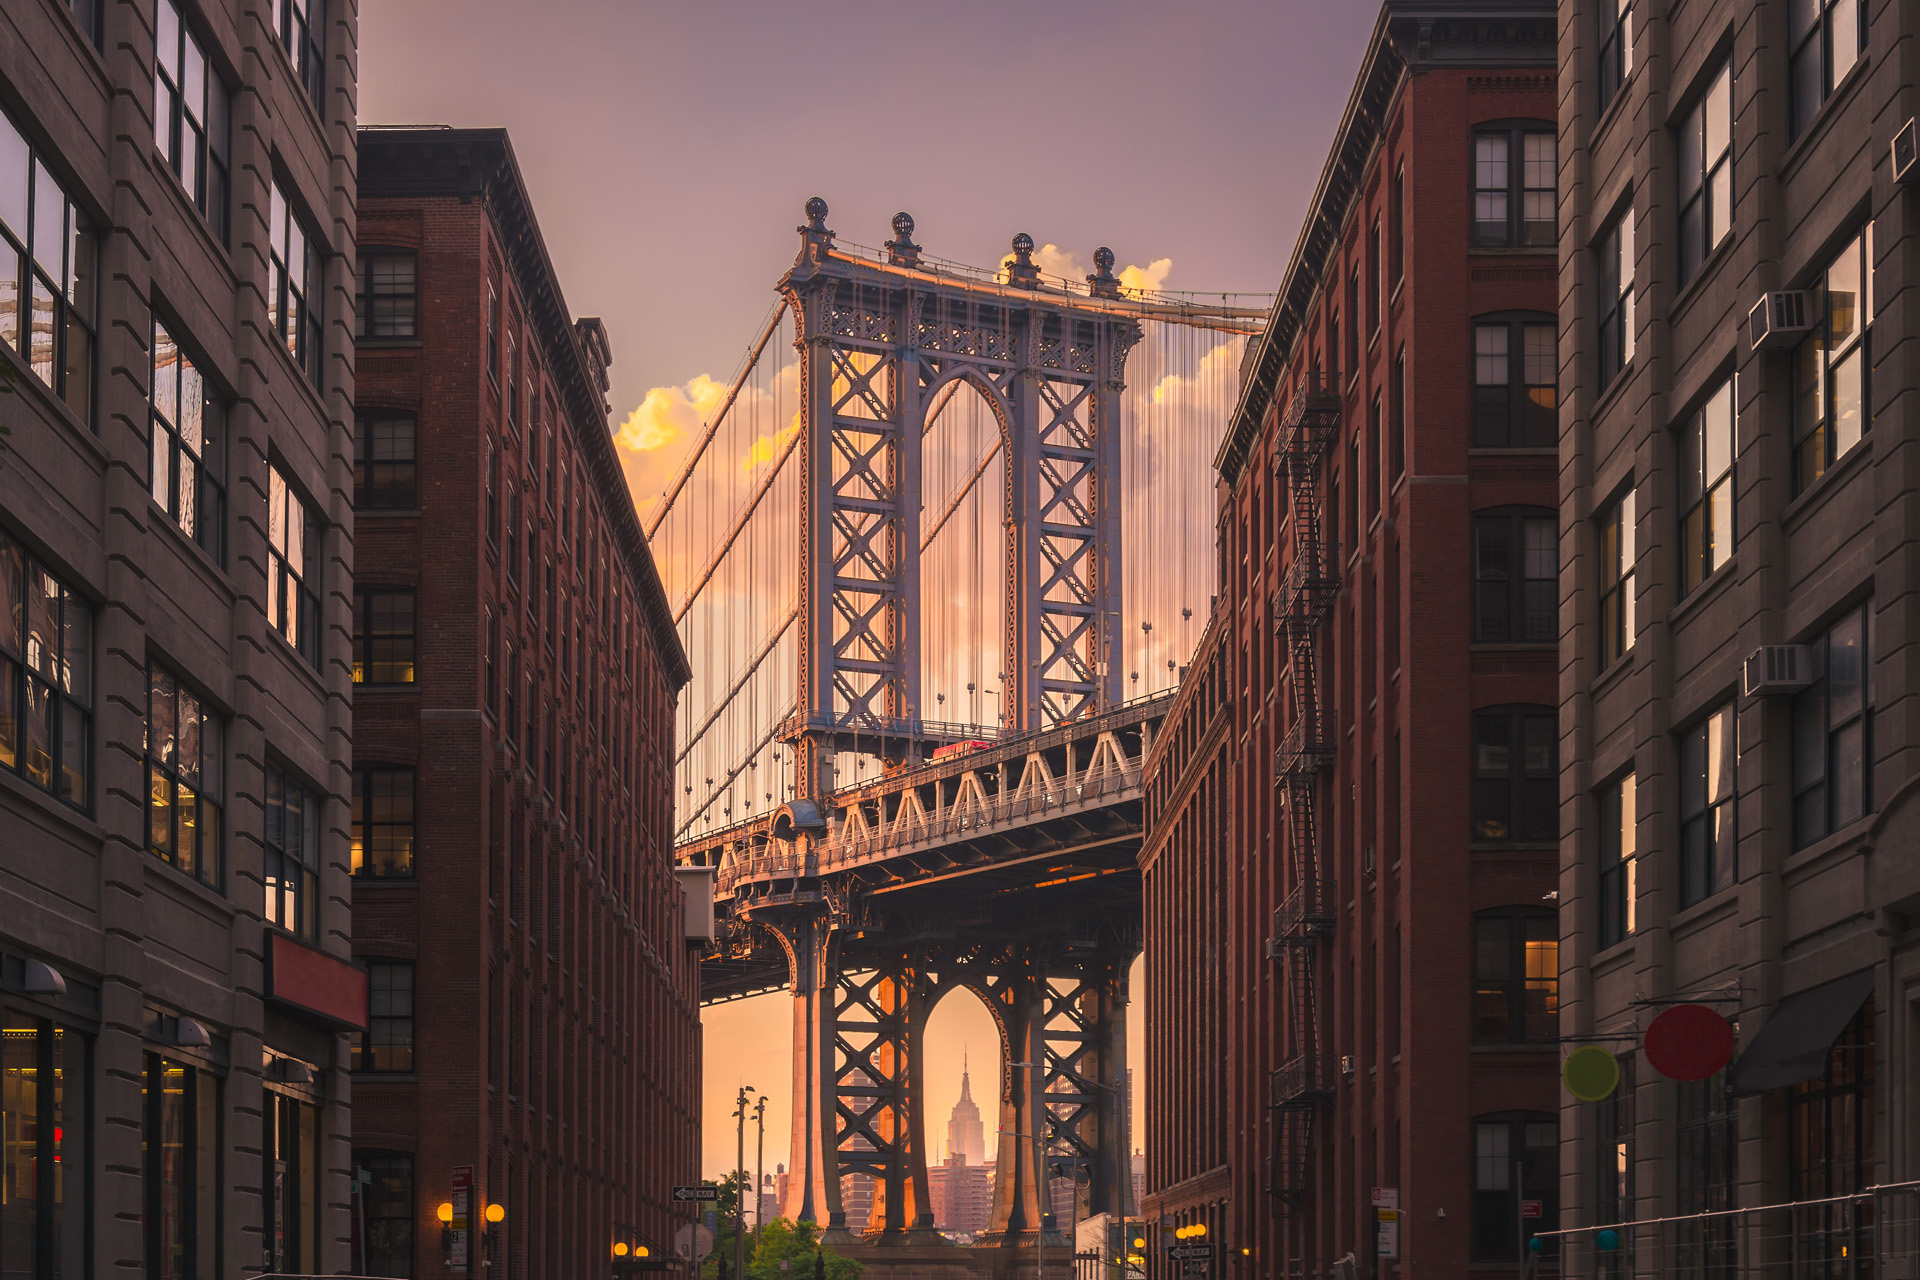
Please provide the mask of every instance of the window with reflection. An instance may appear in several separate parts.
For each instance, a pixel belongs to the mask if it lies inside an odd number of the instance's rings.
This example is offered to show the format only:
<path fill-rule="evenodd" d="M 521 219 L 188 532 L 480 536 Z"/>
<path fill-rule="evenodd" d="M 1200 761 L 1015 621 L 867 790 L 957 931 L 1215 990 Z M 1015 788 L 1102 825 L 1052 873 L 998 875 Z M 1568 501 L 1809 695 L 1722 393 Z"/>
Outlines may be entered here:
<path fill-rule="evenodd" d="M 409 1153 L 355 1150 L 354 1163 L 368 1178 L 363 1182 L 364 1210 L 350 1221 L 353 1235 L 350 1257 L 365 1259 L 365 1270 L 370 1276 L 413 1277 L 415 1196 L 413 1156 Z"/>
<path fill-rule="evenodd" d="M 1558 1035 L 1558 917 L 1555 911 L 1530 907 L 1508 907 L 1476 913 L 1473 924 L 1475 989 L 1473 1037 L 1476 1043 L 1513 1043 L 1551 1040 Z"/>
<path fill-rule="evenodd" d="M 1597 344 L 1599 382 L 1602 388 L 1609 386 L 1633 358 L 1635 338 L 1634 289 L 1634 211 L 1629 207 L 1612 223 L 1601 237 L 1596 251 L 1599 283 Z"/>
<path fill-rule="evenodd" d="M 1473 446 L 1481 448 L 1550 448 L 1557 442 L 1557 362 L 1554 321 L 1550 316 L 1520 313 L 1479 318 L 1473 324 L 1474 362 Z"/>
<path fill-rule="evenodd" d="M 1630 486 L 1619 498 L 1602 509 L 1598 522 L 1599 544 L 1599 667 L 1603 672 L 1630 649 L 1635 639 L 1636 502 L 1634 490 Z"/>
<path fill-rule="evenodd" d="M 221 1202 L 220 1078 L 202 1067 L 148 1052 L 143 1075 L 143 1135 L 147 1280 L 201 1280 L 219 1274 L 219 1222 Z"/>
<path fill-rule="evenodd" d="M 415 592 L 410 588 L 378 587 L 356 587 L 353 678 L 356 684 L 412 684 L 415 679 Z"/>
<path fill-rule="evenodd" d="M 225 82 L 207 57 L 201 40 L 184 19 L 175 0 L 156 0 L 156 61 L 154 117 L 157 147 L 218 241 L 226 244 L 228 231 L 229 152 L 229 94 Z"/>
<path fill-rule="evenodd" d="M 1868 9 L 1866 0 L 1792 0 L 1788 7 L 1790 138 L 1798 138 L 1818 113 L 1819 109 L 1864 53 L 1868 34 Z"/>
<path fill-rule="evenodd" d="M 311 664 L 319 666 L 319 600 L 317 592 L 320 548 L 318 521 L 277 463 L 269 464 L 268 625 Z"/>
<path fill-rule="evenodd" d="M 1736 772 L 1738 756 L 1734 710 L 1729 704 L 1711 712 L 1699 725 L 1680 736 L 1681 906 L 1690 905 L 1732 886 L 1737 878 L 1736 813 Z"/>
<path fill-rule="evenodd" d="M 90 1079 L 88 1036 L 44 1018 L 4 1009 L 0 1014 L 0 1272 L 10 1277 L 75 1280 L 88 1274 L 88 1238 Z"/>
<path fill-rule="evenodd" d="M 264 1248 L 264 1271 L 268 1273 L 318 1274 L 320 1270 L 321 1190 L 319 1109 L 313 1101 L 292 1092 L 269 1088 L 263 1095 L 263 1163 L 268 1183 L 263 1193 L 262 1233 Z"/>
<path fill-rule="evenodd" d="M 264 769 L 264 828 L 263 832 L 265 895 L 264 917 L 268 922 L 304 939 L 317 937 L 318 868 L 320 859 L 319 811 L 321 798 L 285 769 L 270 761 Z"/>
<path fill-rule="evenodd" d="M 37 380 L 62 400 L 81 421 L 91 426 L 95 354 L 96 244 L 90 224 L 45 162 L 44 154 L 30 144 L 8 116 L 0 110 L 0 337 L 18 354 Z"/>
<path fill-rule="evenodd" d="M 1614 1092 L 1595 1105 L 1595 1187 L 1597 1192 L 1593 1221 L 1598 1226 L 1635 1220 L 1635 1093 L 1636 1059 L 1633 1053 L 1620 1053 L 1618 1059 L 1620 1076 Z M 1621 1280 L 1632 1273 L 1633 1231 L 1623 1231 L 1619 1247 L 1598 1259 L 1597 1280 Z"/>
<path fill-rule="evenodd" d="M 320 295 L 322 285 L 318 241 L 308 230 L 277 177 L 272 182 L 269 209 L 269 266 L 268 297 L 269 321 L 295 363 L 317 387 L 322 377 Z"/>
<path fill-rule="evenodd" d="M 370 249 L 359 254 L 356 265 L 356 338 L 409 338 L 416 336 L 417 297 L 416 255 L 409 251 Z"/>
<path fill-rule="evenodd" d="M 225 406 L 196 361 L 183 350 L 168 327 L 156 317 L 153 324 L 150 393 L 150 491 L 154 501 L 219 564 L 224 564 L 225 487 L 224 468 L 226 447 Z"/>
<path fill-rule="evenodd" d="M 1473 243 L 1478 246 L 1552 248 L 1556 242 L 1556 142 L 1553 124 L 1542 121 L 1518 121 L 1477 127 L 1473 133 L 1474 185 Z"/>
<path fill-rule="evenodd" d="M 1632 935 L 1636 927 L 1637 897 L 1637 820 L 1635 775 L 1630 772 L 1600 791 L 1598 798 L 1599 822 L 1599 918 L 1598 927 L 1600 948 L 1609 947 Z"/>
<path fill-rule="evenodd" d="M 273 0 L 273 20 L 275 33 L 314 109 L 325 118 L 324 35 L 325 0 Z"/>
<path fill-rule="evenodd" d="M 221 720 L 196 693 L 164 666 L 149 661 L 145 740 L 147 772 L 147 824 L 149 852 L 185 873 L 217 889 L 221 885 L 224 794 L 224 734 Z"/>
<path fill-rule="evenodd" d="M 1731 379 L 1721 384 L 1682 426 L 1679 433 L 1682 566 L 1681 585 L 1683 594 L 1693 590 L 1731 558 L 1736 539 L 1734 468 L 1735 434 L 1734 386 Z"/>
<path fill-rule="evenodd" d="M 1795 492 L 1803 491 L 1863 439 L 1871 424 L 1870 383 L 1870 328 L 1873 317 L 1872 277 L 1873 229 L 1871 221 L 1844 246 L 1810 289 L 1815 330 L 1796 347 L 1794 359 Z"/>
<path fill-rule="evenodd" d="M 1546 643 L 1558 640 L 1557 514 L 1549 508 L 1511 507 L 1476 513 L 1473 520 L 1474 558 L 1474 599 L 1473 640 L 1479 643 Z"/>
<path fill-rule="evenodd" d="M 1472 839 L 1484 842 L 1548 842 L 1557 839 L 1557 717 L 1552 707 L 1517 705 L 1477 710 L 1473 716 Z"/>
<path fill-rule="evenodd" d="M 91 611 L 83 600 L 0 531 L 0 766 L 77 809 L 87 810 L 91 802 L 92 652 Z"/>
<path fill-rule="evenodd" d="M 1871 769 L 1873 702 L 1871 675 L 1871 603 L 1867 602 L 1850 610 L 1808 645 L 1814 680 L 1793 699 L 1793 760 L 1795 847 L 1808 845 L 1868 814 L 1873 806 Z"/>
<path fill-rule="evenodd" d="M 1516 1111 L 1476 1117 L 1473 1126 L 1474 1181 L 1471 1205 L 1470 1256 L 1474 1262 L 1519 1262 L 1522 1199 L 1542 1202 L 1541 1230 L 1559 1221 L 1559 1121 L 1553 1113 Z"/>
<path fill-rule="evenodd" d="M 1864 1267 L 1848 1268 L 1848 1248 L 1855 1240 L 1853 1218 L 1860 1216 L 1860 1235 L 1869 1235 L 1871 1219 L 1838 1198 L 1856 1195 L 1876 1181 L 1876 1021 L 1874 1000 L 1870 995 L 1826 1053 L 1824 1069 L 1815 1077 L 1792 1086 L 1788 1094 L 1790 1196 L 1803 1205 L 1795 1210 L 1796 1241 L 1805 1254 L 1811 1276 L 1871 1275 Z"/>
<path fill-rule="evenodd" d="M 1599 111 L 1604 114 L 1632 73 L 1633 0 L 1603 0 L 1600 17 L 1602 32 L 1598 63 Z"/>
<path fill-rule="evenodd" d="M 369 1026 L 353 1043 L 351 1070 L 359 1072 L 407 1073 L 414 1070 L 414 963 L 406 961 L 368 960 L 367 964 L 369 983 Z"/>
<path fill-rule="evenodd" d="M 370 878 L 402 878 L 414 875 L 415 791 L 415 772 L 410 768 L 383 766 L 356 767 L 353 773 L 352 819 L 352 874 Z"/>
<path fill-rule="evenodd" d="M 355 489 L 354 504 L 356 510 L 410 510 L 417 507 L 416 419 L 410 414 L 372 412 L 356 415 Z"/>
<path fill-rule="evenodd" d="M 1684 284 L 1730 233 L 1733 208 L 1732 147 L 1732 73 L 1730 60 L 1719 72 L 1677 130 L 1677 172 L 1680 209 L 1679 279 Z"/>

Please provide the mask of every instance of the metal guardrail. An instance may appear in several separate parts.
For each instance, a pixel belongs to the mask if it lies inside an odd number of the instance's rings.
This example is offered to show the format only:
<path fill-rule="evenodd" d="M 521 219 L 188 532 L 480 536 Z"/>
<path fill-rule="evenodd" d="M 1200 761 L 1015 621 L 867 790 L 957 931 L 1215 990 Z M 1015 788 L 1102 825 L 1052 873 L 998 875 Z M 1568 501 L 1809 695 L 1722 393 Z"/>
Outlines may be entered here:
<path fill-rule="evenodd" d="M 1912 1280 L 1920 1279 L 1920 1180 L 1874 1186 L 1850 1195 L 1538 1232 L 1541 1248 L 1529 1251 L 1536 1271 L 1547 1263 L 1566 1280 L 1625 1280 L 1642 1277 L 1678 1277 L 1693 1280 Z"/>

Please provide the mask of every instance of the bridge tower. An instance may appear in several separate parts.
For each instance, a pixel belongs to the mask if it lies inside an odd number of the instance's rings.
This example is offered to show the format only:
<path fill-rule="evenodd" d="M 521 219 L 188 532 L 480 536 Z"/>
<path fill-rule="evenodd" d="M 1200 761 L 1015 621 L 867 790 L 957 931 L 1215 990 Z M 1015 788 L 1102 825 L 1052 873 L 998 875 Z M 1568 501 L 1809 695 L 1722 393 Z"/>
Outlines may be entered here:
<path fill-rule="evenodd" d="M 834 754 L 859 750 L 897 761 L 914 760 L 926 738 L 920 672 L 921 445 L 935 397 L 955 380 L 967 380 L 991 405 L 1003 437 L 1005 547 L 1002 710 L 1007 732 L 1029 731 L 1094 714 L 1120 702 L 1120 405 L 1125 359 L 1142 330 L 1123 308 L 1098 305 L 1121 296 L 1107 249 L 1085 295 L 1043 287 L 1028 235 L 1016 236 L 1005 280 L 962 276 L 922 263 L 910 216 L 898 213 L 883 262 L 841 252 L 826 225 L 827 204 L 817 196 L 807 202 L 799 257 L 777 286 L 790 303 L 801 361 L 799 682 L 796 714 L 783 735 L 796 751 L 796 795 L 815 798 L 834 787 Z"/>

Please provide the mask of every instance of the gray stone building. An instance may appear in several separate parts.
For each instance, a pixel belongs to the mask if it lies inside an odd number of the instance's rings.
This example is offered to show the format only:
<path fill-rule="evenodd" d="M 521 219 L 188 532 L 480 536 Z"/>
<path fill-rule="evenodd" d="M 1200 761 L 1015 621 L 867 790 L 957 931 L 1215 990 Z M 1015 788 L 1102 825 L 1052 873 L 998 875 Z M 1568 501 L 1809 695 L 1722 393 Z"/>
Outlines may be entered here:
<path fill-rule="evenodd" d="M 1621 1060 L 1620 1086 L 1598 1103 L 1564 1098 L 1561 1227 L 1577 1229 L 1733 1208 L 1741 1214 L 1624 1229 L 1614 1250 L 1585 1229 L 1566 1237 L 1568 1274 L 1753 1274 L 1792 1255 L 1815 1274 L 1854 1274 L 1864 1251 L 1914 1248 L 1907 1205 L 1848 1203 L 1861 1188 L 1916 1178 L 1909 1050 L 1920 966 L 1920 597 L 1920 401 L 1915 398 L 1916 196 L 1894 171 L 1892 142 L 1920 108 L 1914 40 L 1920 9 L 1891 0 L 1566 0 L 1560 22 L 1560 171 L 1562 1036 L 1612 1046 Z M 1733 1022 L 1733 1065 L 1691 1080 L 1718 1060 L 1710 1015 L 1663 1053 L 1646 1034 L 1655 1017 L 1691 1002 Z"/>
<path fill-rule="evenodd" d="M 352 0 L 0 0 L 0 485 L 0 1193 L 0 1274 L 45 1280 L 111 1275 L 182 1278 L 351 1271 L 346 1029 L 365 1022 L 365 975 L 349 962 L 353 269 L 357 17 Z"/>

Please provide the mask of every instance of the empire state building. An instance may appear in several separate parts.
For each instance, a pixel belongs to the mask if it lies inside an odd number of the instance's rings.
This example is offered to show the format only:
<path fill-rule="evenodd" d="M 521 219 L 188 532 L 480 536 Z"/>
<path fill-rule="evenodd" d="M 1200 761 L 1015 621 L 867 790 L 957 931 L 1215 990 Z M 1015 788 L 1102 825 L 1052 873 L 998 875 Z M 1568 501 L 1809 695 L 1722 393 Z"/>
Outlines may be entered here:
<path fill-rule="evenodd" d="M 985 1166 L 984 1132 L 979 1109 L 971 1097 L 970 1079 L 963 1061 L 961 1096 L 952 1111 L 949 1123 L 947 1159 L 928 1169 L 929 1198 L 938 1229 L 966 1242 L 988 1226 L 992 1205 L 992 1171 Z"/>
<path fill-rule="evenodd" d="M 984 1132 L 980 1113 L 970 1094 L 970 1078 L 963 1058 L 963 1070 L 961 1096 L 952 1111 L 949 1123 L 948 1147 L 951 1155 L 970 1165 L 982 1165 L 985 1161 Z"/>

